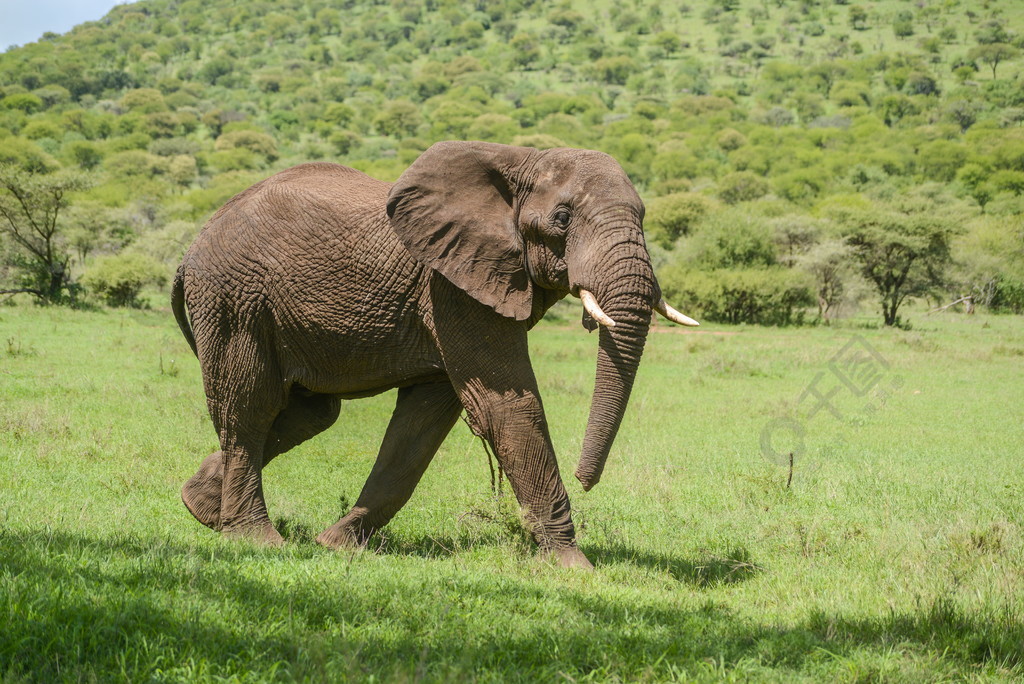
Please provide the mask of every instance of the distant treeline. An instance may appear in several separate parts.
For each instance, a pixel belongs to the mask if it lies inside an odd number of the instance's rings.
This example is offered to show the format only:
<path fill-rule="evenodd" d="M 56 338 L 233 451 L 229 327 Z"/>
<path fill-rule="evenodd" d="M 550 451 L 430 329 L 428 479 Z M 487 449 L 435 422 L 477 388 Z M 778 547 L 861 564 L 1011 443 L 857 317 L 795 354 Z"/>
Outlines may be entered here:
<path fill-rule="evenodd" d="M 907 297 L 946 302 L 967 295 L 990 311 L 1024 312 L 1024 10 L 1013 0 L 983 3 L 819 0 L 715 0 L 711 3 L 486 1 L 468 2 L 279 0 L 262 2 L 150 0 L 116 7 L 105 18 L 0 54 L 0 289 L 26 291 L 42 300 L 70 302 L 99 298 L 112 305 L 142 305 L 141 291 L 162 283 L 207 216 L 238 191 L 281 167 L 316 159 L 334 160 L 392 180 L 433 141 L 473 139 L 540 147 L 573 146 L 605 150 L 620 161 L 648 203 L 648 237 L 665 291 L 710 321 L 786 324 L 830 319 L 866 305 L 894 325 Z"/>

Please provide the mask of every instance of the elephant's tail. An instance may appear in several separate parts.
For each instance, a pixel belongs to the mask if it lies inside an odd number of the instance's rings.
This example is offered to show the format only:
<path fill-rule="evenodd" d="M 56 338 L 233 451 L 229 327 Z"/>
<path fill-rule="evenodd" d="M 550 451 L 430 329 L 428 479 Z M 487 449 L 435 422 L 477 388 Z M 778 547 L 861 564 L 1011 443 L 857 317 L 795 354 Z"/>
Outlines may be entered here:
<path fill-rule="evenodd" d="M 179 267 L 174 277 L 171 294 L 171 304 L 174 315 L 182 333 L 192 350 L 198 357 L 196 342 L 185 307 L 184 288 L 184 271 L 185 265 L 183 262 Z"/>

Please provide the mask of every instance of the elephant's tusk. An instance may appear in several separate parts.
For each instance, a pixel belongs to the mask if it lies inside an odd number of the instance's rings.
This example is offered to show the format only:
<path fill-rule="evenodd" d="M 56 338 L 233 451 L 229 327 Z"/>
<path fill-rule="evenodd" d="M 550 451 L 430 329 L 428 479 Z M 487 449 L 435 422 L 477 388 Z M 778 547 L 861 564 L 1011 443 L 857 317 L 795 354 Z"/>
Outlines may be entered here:
<path fill-rule="evenodd" d="M 701 325 L 697 321 L 672 308 L 662 297 L 654 308 L 655 310 L 667 319 L 675 323 L 685 326 L 695 327 Z"/>
<path fill-rule="evenodd" d="M 605 314 L 598 304 L 596 299 L 592 293 L 584 289 L 580 289 L 579 292 L 584 308 L 589 315 L 600 324 L 610 328 L 616 325 L 615 321 Z"/>

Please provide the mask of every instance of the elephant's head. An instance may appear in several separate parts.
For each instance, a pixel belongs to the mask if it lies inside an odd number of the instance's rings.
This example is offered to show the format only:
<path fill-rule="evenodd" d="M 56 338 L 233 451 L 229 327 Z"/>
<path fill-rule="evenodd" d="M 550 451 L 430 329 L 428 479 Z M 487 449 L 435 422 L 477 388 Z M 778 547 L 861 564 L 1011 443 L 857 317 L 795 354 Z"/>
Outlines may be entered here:
<path fill-rule="evenodd" d="M 433 145 L 400 177 L 390 192 L 386 209 L 397 234 L 412 255 L 503 316 L 527 321 L 559 296 L 570 293 L 581 298 L 587 312 L 583 321 L 591 327 L 601 324 L 595 387 L 582 455 L 575 475 L 587 491 L 599 481 L 604 464 L 624 413 L 647 334 L 653 309 L 682 324 L 697 325 L 663 303 L 641 230 L 645 207 L 620 165 L 609 156 L 599 152 L 562 148 L 542 151 L 480 142 L 446 142 Z"/>

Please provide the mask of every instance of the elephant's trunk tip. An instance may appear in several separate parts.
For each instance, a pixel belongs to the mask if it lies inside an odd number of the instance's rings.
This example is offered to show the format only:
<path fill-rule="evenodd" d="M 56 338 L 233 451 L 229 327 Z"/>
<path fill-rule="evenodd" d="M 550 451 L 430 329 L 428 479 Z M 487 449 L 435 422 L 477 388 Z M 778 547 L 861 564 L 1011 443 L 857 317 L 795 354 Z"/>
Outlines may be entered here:
<path fill-rule="evenodd" d="M 585 492 L 589 492 L 600 480 L 600 474 L 588 475 L 584 473 L 578 468 L 575 473 L 575 476 L 582 486 Z"/>

